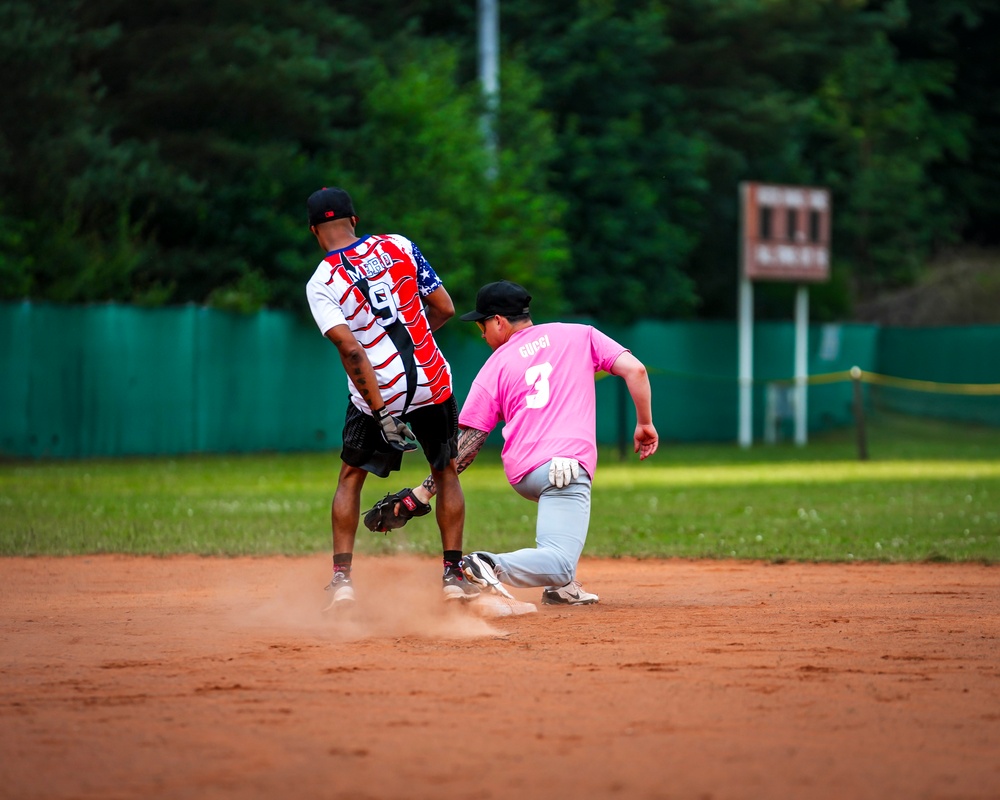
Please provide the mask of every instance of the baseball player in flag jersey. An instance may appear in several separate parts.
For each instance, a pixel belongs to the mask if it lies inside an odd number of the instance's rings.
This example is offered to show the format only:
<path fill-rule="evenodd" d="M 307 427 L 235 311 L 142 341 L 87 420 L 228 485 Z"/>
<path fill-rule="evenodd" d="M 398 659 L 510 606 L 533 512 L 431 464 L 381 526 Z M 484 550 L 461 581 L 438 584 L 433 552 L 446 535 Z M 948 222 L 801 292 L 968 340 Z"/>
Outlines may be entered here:
<path fill-rule="evenodd" d="M 537 503 L 536 546 L 507 553 L 473 552 L 463 556 L 463 571 L 472 582 L 485 589 L 502 582 L 515 587 L 543 587 L 542 604 L 584 605 L 598 602 L 598 595 L 585 591 L 576 578 L 577 564 L 585 543 L 589 525 L 592 481 L 597 466 L 595 373 L 601 370 L 624 379 L 636 409 L 635 450 L 642 460 L 656 452 L 659 438 L 652 421 L 650 384 L 645 366 L 621 345 L 592 326 L 562 323 L 532 324 L 529 293 L 516 283 L 502 281 L 485 285 L 477 295 L 476 310 L 461 316 L 462 321 L 475 321 L 493 352 L 474 380 L 459 417 L 458 472 L 468 467 L 497 422 L 504 422 L 502 460 L 506 476 L 517 493 Z M 432 475 L 412 493 L 425 504 L 438 488 Z"/>
<path fill-rule="evenodd" d="M 469 583 L 460 567 L 465 502 L 457 475 L 457 406 L 452 393 L 451 368 L 432 336 L 454 313 L 454 305 L 440 278 L 412 241 L 398 234 L 358 236 L 355 232 L 358 219 L 348 192 L 338 188 L 324 188 L 312 194 L 307 202 L 310 229 L 325 254 L 305 288 L 311 312 L 321 332 L 336 346 L 347 374 L 350 397 L 343 434 L 342 464 L 331 512 L 333 539 L 333 579 L 327 588 L 331 593 L 327 609 L 353 605 L 352 554 L 359 520 L 361 490 L 369 472 L 384 478 L 401 466 L 402 452 L 415 449 L 414 438 L 420 443 L 440 495 L 436 511 L 444 555 L 443 591 L 446 600 L 473 599 L 480 591 Z M 429 513 L 430 507 L 415 503 L 415 514 Z"/>

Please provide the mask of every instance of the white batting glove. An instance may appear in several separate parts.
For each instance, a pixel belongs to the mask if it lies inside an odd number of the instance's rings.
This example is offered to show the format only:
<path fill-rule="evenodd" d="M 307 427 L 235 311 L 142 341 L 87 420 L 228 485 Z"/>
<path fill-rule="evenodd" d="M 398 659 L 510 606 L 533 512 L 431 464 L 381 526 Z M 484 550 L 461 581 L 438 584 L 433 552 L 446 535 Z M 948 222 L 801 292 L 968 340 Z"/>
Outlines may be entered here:
<path fill-rule="evenodd" d="M 558 488 L 562 488 L 569 485 L 573 479 L 579 478 L 579 463 L 576 459 L 559 457 L 551 459 L 548 476 L 550 484 Z"/>

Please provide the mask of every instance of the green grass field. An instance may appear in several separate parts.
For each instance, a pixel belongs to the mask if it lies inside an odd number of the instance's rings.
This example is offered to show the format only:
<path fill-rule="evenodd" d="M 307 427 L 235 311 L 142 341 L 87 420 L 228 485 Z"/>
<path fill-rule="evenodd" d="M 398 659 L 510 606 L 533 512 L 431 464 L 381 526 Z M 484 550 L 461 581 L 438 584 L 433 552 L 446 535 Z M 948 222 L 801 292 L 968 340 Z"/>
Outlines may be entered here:
<path fill-rule="evenodd" d="M 663 443 L 655 457 L 641 464 L 631 454 L 623 462 L 614 449 L 603 450 L 594 489 L 591 527 L 585 554 L 596 556 L 672 557 L 836 561 L 915 561 L 928 560 L 1000 562 L 1000 430 L 899 418 L 877 420 L 870 430 L 870 461 L 858 462 L 851 429 L 815 438 L 805 449 L 786 444 L 741 450 L 734 445 L 694 446 Z M 303 554 L 330 551 L 329 507 L 340 463 L 337 452 L 323 454 L 259 455 L 0 464 L 0 555 L 17 556 L 101 553 L 239 555 Z M 504 480 L 497 452 L 484 451 L 462 478 L 467 501 L 466 549 L 508 550 L 533 544 L 534 506 L 520 498 Z M 437 553 L 441 548 L 432 515 L 387 536 L 359 530 L 358 553 Z M 421 457 L 409 455 L 401 475 L 385 480 L 370 477 L 363 496 L 365 507 L 389 491 L 420 482 L 427 473 Z"/>

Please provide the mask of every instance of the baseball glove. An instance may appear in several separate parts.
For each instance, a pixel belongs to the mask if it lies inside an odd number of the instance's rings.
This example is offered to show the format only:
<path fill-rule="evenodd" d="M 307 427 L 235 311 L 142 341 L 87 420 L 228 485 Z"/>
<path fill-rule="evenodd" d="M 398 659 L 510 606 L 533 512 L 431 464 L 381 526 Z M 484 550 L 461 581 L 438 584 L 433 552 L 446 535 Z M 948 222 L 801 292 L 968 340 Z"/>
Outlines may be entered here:
<path fill-rule="evenodd" d="M 431 510 L 431 506 L 419 501 L 410 488 L 405 488 L 394 494 L 387 494 L 385 498 L 379 501 L 365 514 L 364 523 L 367 528 L 374 532 L 387 532 L 404 526 L 411 518 L 428 514 Z M 395 511 L 398 503 L 398 513 Z"/>

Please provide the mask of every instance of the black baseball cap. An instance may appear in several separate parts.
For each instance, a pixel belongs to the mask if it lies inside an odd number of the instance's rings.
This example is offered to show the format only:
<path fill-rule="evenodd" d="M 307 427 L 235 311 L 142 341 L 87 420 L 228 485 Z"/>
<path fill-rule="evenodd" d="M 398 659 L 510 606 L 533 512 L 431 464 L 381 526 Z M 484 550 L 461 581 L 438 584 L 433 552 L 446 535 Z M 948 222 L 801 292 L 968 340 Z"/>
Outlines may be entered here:
<path fill-rule="evenodd" d="M 459 318 L 463 321 L 480 321 L 496 315 L 507 317 L 519 316 L 528 313 L 531 297 L 523 287 L 510 281 L 503 280 L 484 285 L 477 294 L 476 303 L 476 310 L 464 314 Z"/>
<path fill-rule="evenodd" d="M 342 189 L 333 187 L 329 188 L 325 187 L 311 194 L 307 202 L 309 226 L 314 226 L 337 219 L 350 218 L 356 215 L 350 195 Z"/>

